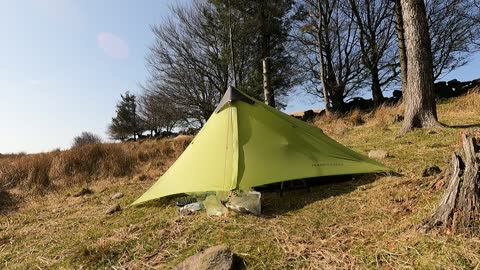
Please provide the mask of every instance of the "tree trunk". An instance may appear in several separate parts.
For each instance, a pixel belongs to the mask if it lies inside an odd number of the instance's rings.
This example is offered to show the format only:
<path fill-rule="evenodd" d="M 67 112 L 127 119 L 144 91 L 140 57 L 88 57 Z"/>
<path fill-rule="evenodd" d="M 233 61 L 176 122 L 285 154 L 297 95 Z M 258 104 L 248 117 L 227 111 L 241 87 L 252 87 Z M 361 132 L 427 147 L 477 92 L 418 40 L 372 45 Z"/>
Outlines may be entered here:
<path fill-rule="evenodd" d="M 377 67 L 376 64 L 371 66 L 372 86 L 371 85 L 372 95 L 375 106 L 378 106 L 382 104 L 384 100 L 384 97 L 381 88 L 379 76 L 378 65 Z"/>
<path fill-rule="evenodd" d="M 402 7 L 400 1 L 402 0 L 395 0 L 395 8 L 396 26 L 397 42 L 398 42 L 400 62 L 401 72 L 402 87 L 402 91 L 406 91 L 407 87 L 407 59 L 405 43 L 404 22 L 403 23 Z"/>
<path fill-rule="evenodd" d="M 263 81 L 264 99 L 266 104 L 272 107 L 275 107 L 275 103 L 274 96 L 271 89 L 270 78 L 270 62 L 268 57 L 263 59 Z"/>
<path fill-rule="evenodd" d="M 232 15 L 231 8 L 231 4 L 230 0 L 228 0 L 228 17 L 229 37 L 229 41 L 231 61 L 233 81 L 233 86 L 237 88 L 237 75 L 236 68 L 235 64 L 236 64 L 235 58 L 235 54 L 233 40 L 232 25 L 232 21 L 231 17 Z M 225 87 L 225 92 L 228 87 L 228 85 L 226 89 Z"/>
<path fill-rule="evenodd" d="M 332 91 L 331 98 L 331 103 L 332 107 L 331 108 L 333 112 L 344 112 L 345 110 L 345 103 L 344 101 L 343 90 L 340 91 L 339 89 L 335 89 Z"/>
<path fill-rule="evenodd" d="M 425 4 L 423 0 L 401 0 L 401 4 L 405 33 L 405 40 L 407 59 L 407 79 L 408 83 L 403 96 L 403 101 L 405 105 L 405 112 L 403 125 L 401 133 L 405 133 L 415 128 L 430 127 L 437 127 L 441 126 L 437 119 L 435 99 L 433 92 L 433 70 L 431 46 L 425 8 Z"/>
<path fill-rule="evenodd" d="M 318 20 L 317 39 L 318 55 L 320 67 L 320 69 L 319 73 L 322 86 L 323 95 L 325 106 L 325 114 L 328 115 L 331 113 L 330 104 L 329 92 L 327 88 L 326 78 L 325 73 L 325 65 L 323 55 L 323 46 L 321 33 L 323 24 L 322 21 L 323 12 L 322 12 L 320 0 L 317 0 L 318 10 Z"/>
<path fill-rule="evenodd" d="M 269 19 L 265 9 L 267 8 L 266 2 L 262 2 L 263 4 L 263 9 L 260 13 L 260 17 L 261 29 L 260 27 L 261 35 L 261 53 L 263 81 L 264 100 L 266 104 L 272 107 L 275 107 L 275 103 L 274 94 L 271 85 L 270 59 L 270 46 Z"/>
<path fill-rule="evenodd" d="M 440 227 L 448 233 L 453 233 L 480 234 L 480 202 L 479 198 L 480 194 L 480 129 L 464 132 L 461 137 L 462 139 L 462 146 L 461 153 L 454 153 L 452 155 L 448 170 L 444 177 L 445 181 L 449 181 L 448 186 L 440 202 L 433 215 L 424 221 L 420 230 L 427 231 L 436 227 Z"/>

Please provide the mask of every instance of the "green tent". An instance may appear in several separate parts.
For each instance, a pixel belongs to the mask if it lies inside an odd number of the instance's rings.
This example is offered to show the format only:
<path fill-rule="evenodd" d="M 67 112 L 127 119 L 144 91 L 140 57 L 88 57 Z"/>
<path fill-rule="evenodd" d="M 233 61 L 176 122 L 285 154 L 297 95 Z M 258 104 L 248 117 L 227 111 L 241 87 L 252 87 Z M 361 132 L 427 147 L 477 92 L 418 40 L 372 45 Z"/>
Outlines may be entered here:
<path fill-rule="evenodd" d="M 387 170 L 383 165 L 349 149 L 325 135 L 321 130 L 281 112 L 256 100 L 237 90 L 230 87 L 212 115 L 184 152 L 162 177 L 146 192 L 132 204 L 137 204 L 162 197 L 175 194 L 214 191 L 228 191 L 238 189 L 246 189 L 267 184 L 297 179 L 325 176 L 381 172 Z"/>

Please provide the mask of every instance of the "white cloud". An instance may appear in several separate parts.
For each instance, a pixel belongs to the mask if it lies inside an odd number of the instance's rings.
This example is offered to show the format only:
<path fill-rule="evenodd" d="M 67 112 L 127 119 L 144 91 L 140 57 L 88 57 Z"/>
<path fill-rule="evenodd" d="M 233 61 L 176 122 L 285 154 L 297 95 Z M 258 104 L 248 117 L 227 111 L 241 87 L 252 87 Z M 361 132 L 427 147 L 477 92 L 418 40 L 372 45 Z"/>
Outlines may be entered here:
<path fill-rule="evenodd" d="M 104 32 L 99 34 L 98 34 L 97 38 L 98 46 L 109 56 L 116 59 L 124 59 L 128 58 L 129 54 L 129 48 L 127 43 L 119 37 L 111 33 Z"/>

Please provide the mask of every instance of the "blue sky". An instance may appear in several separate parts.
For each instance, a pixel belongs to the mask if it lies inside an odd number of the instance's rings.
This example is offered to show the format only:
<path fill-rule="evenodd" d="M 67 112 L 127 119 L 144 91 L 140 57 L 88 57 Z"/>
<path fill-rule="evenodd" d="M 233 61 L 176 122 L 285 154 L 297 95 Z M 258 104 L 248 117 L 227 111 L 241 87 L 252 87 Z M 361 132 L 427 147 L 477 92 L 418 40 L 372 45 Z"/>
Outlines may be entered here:
<path fill-rule="evenodd" d="M 2 38 L 0 44 L 0 153 L 48 151 L 57 148 L 69 148 L 73 137 L 84 131 L 90 131 L 105 137 L 106 128 L 115 111 L 115 105 L 121 93 L 127 90 L 138 92 L 138 84 L 144 81 L 147 75 L 144 58 L 153 39 L 149 25 L 160 23 L 170 14 L 168 7 L 173 3 L 189 1 L 161 0 L 85 0 L 81 1 L 67 0 L 0 0 L 0 33 Z M 470 65 L 460 69 L 446 77 L 464 80 L 478 78 L 480 74 L 475 72 L 480 66 L 480 57 L 476 57 Z M 290 101 L 287 111 L 296 111 L 314 107 L 320 107 L 319 103 L 312 104 L 311 99 L 298 95 Z"/>

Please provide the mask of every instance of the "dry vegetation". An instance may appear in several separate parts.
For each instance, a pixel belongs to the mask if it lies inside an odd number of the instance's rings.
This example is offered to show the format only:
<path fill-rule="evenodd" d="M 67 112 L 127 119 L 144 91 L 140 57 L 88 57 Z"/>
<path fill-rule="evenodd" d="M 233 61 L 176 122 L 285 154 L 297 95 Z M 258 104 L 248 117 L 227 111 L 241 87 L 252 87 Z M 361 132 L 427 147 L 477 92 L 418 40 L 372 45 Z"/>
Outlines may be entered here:
<path fill-rule="evenodd" d="M 29 155 L 6 155 L 0 159 L 0 189 L 11 189 L 19 195 L 27 196 L 43 194 L 50 191 L 54 191 L 60 188 L 70 187 L 74 184 L 87 185 L 96 180 L 129 177 L 139 173 L 149 174 L 147 173 L 160 174 L 166 166 L 183 151 L 191 140 L 191 136 L 182 136 L 171 140 L 133 142 L 121 144 L 95 144 L 76 147 L 66 151 L 58 151 Z"/>
<path fill-rule="evenodd" d="M 148 188 L 174 160 L 190 141 L 191 137 L 136 143 L 106 145 L 69 151 L 4 158 L 0 159 L 0 182 L 11 189 L 0 194 L 0 268 L 14 269 L 45 268 L 89 269 L 113 267 L 117 269 L 167 269 L 193 253 L 212 245 L 225 243 L 244 258 L 251 269 L 480 269 L 480 239 L 462 236 L 442 235 L 436 232 L 425 234 L 417 231 L 416 227 L 433 209 L 443 191 L 432 188 L 436 177 L 422 177 L 423 169 L 434 164 L 443 169 L 449 153 L 457 147 L 458 135 L 465 127 L 480 125 L 480 92 L 476 91 L 466 96 L 441 102 L 438 107 L 440 121 L 453 128 L 432 130 L 418 130 L 398 138 L 401 123 L 395 120 L 397 114 L 401 114 L 401 107 L 382 107 L 368 114 L 355 111 L 345 117 L 322 117 L 314 123 L 338 141 L 362 153 L 381 148 L 388 151 L 392 157 L 385 159 L 384 163 L 400 175 L 358 176 L 350 180 L 313 187 L 311 193 L 305 190 L 287 191 L 282 198 L 276 193 L 263 193 L 264 216 L 233 215 L 223 218 L 207 218 L 204 212 L 186 216 L 178 215 L 173 198 L 152 203 L 143 207 L 125 208 Z M 104 211 L 114 203 L 110 196 L 120 191 L 126 195 L 119 201 L 124 210 L 111 216 L 105 216 Z M 79 197 L 69 196 L 87 182 L 94 193 Z M 43 196 L 31 194 L 32 189 L 45 191 Z"/>

